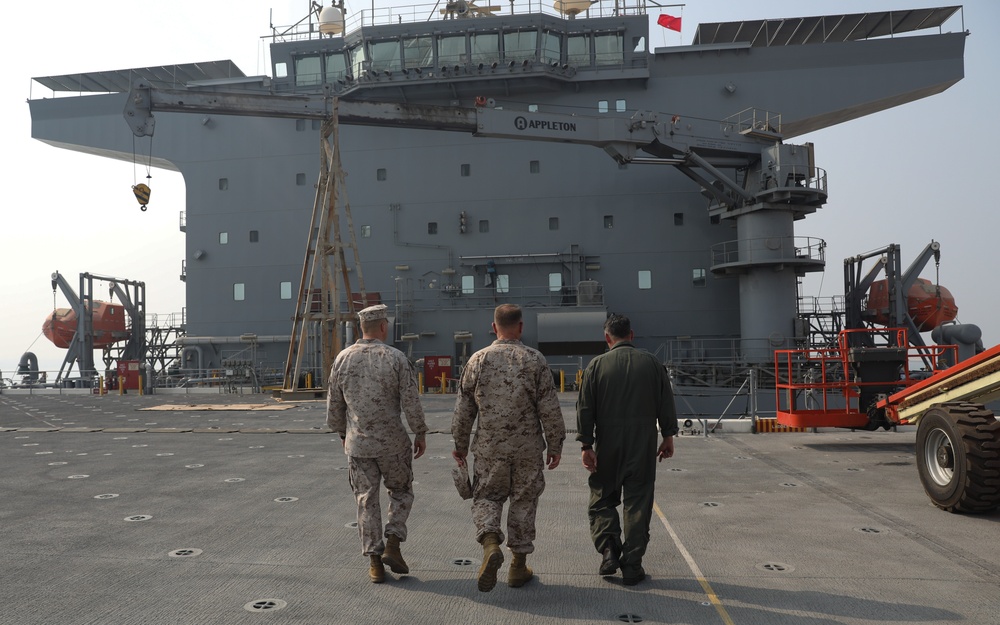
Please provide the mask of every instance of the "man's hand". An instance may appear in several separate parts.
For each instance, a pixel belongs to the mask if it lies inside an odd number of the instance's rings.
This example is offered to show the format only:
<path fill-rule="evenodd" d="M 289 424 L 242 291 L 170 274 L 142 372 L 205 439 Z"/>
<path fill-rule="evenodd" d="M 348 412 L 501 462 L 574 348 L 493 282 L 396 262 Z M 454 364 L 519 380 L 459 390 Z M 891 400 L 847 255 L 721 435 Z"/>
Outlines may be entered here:
<path fill-rule="evenodd" d="M 413 447 L 414 449 L 414 460 L 422 456 L 426 450 L 426 440 L 424 435 L 417 435 L 415 438 Z"/>
<path fill-rule="evenodd" d="M 547 454 L 546 460 L 547 468 L 550 470 L 555 469 L 559 465 L 561 456 L 557 454 Z"/>
<path fill-rule="evenodd" d="M 582 465 L 591 473 L 595 473 L 597 465 L 597 457 L 595 451 L 592 449 L 582 450 Z"/>
<path fill-rule="evenodd" d="M 673 436 L 664 438 L 658 449 L 657 456 L 659 463 L 665 458 L 671 458 L 674 453 L 674 441 Z"/>
<path fill-rule="evenodd" d="M 466 466 L 466 460 L 467 452 L 460 452 L 456 450 L 452 451 L 453 457 L 459 466 Z"/>

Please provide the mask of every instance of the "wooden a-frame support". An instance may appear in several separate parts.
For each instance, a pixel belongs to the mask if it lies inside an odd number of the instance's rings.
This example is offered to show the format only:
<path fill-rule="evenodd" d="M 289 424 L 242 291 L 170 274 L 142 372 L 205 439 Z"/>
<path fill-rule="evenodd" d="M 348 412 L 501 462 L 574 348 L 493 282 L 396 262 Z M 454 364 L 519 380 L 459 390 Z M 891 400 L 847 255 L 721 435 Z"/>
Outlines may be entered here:
<path fill-rule="evenodd" d="M 340 328 L 343 323 L 357 324 L 356 305 L 367 300 L 351 212 L 347 194 L 339 144 L 338 101 L 334 99 L 332 116 L 323 122 L 321 132 L 321 166 L 298 293 L 297 303 L 285 367 L 282 394 L 292 395 L 310 391 L 314 394 L 325 391 L 329 373 L 335 358 L 342 348 Z M 357 303 L 353 301 L 349 272 L 344 247 L 352 248 L 361 301 Z M 343 244 L 338 207 L 341 199 L 347 223 L 348 245 Z M 303 369 L 311 369 L 314 373 L 311 389 L 304 389 L 300 384 Z M 342 311 L 338 280 L 342 280 L 343 291 L 346 295 L 347 309 Z M 319 376 L 315 375 L 316 358 L 319 357 Z M 302 362 L 307 355 L 313 362 Z"/>

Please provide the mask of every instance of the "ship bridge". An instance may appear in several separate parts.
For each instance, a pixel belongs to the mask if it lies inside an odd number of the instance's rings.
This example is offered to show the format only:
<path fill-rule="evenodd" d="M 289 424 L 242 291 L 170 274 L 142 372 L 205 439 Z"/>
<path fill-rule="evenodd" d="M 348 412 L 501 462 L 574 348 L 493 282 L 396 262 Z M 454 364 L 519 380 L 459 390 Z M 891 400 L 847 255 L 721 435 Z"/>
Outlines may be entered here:
<path fill-rule="evenodd" d="M 637 8 L 613 8 L 597 3 L 573 14 L 574 20 L 537 5 L 522 13 L 513 2 L 510 8 L 461 2 L 466 10 L 457 14 L 452 3 L 401 7 L 377 13 L 363 11 L 345 21 L 345 35 L 321 37 L 315 24 L 302 24 L 276 32 L 271 48 L 275 91 L 282 92 L 314 92 L 322 88 L 352 99 L 442 98 L 446 100 L 489 93 L 507 95 L 545 91 L 596 81 L 644 83 L 649 77 L 648 24 L 644 2 Z"/>

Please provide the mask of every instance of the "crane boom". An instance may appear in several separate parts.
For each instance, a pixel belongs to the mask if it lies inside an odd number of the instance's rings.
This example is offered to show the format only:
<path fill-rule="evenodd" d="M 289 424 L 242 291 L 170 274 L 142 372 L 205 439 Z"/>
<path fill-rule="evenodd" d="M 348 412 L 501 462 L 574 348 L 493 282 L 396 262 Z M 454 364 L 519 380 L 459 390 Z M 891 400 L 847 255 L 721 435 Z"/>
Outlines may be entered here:
<path fill-rule="evenodd" d="M 518 111 L 486 106 L 468 107 L 407 103 L 340 100 L 329 94 L 285 94 L 238 92 L 217 92 L 156 88 L 142 80 L 133 85 L 124 110 L 124 117 L 136 136 L 153 136 L 155 129 L 154 111 L 200 113 L 281 118 L 328 119 L 333 115 L 335 99 L 340 124 L 466 132 L 483 137 L 570 143 L 601 147 L 620 163 L 631 162 L 639 150 L 645 150 L 667 164 L 703 167 L 707 164 L 742 166 L 761 159 L 761 149 L 772 146 L 782 138 L 777 132 L 750 132 L 737 121 L 723 122 L 675 116 L 666 117 L 654 112 L 639 112 L 629 116 L 604 115 L 600 116 Z"/>
<path fill-rule="evenodd" d="M 878 406 L 887 410 L 893 420 L 913 424 L 917 423 L 924 412 L 935 405 L 947 402 L 973 402 L 979 404 L 985 404 L 1000 397 L 1000 344 L 975 356 L 937 373 L 882 400 Z"/>

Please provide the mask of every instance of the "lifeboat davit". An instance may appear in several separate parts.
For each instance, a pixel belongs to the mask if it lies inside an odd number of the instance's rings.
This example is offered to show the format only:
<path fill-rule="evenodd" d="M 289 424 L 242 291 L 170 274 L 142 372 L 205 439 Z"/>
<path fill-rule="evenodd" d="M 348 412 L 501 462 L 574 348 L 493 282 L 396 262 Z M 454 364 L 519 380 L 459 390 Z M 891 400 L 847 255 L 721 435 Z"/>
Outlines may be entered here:
<path fill-rule="evenodd" d="M 936 286 L 928 280 L 919 277 L 907 294 L 907 309 L 915 324 L 921 332 L 933 330 L 944 323 L 952 321 L 957 317 L 958 308 L 950 291 L 942 286 Z M 872 283 L 869 292 L 867 306 L 865 312 L 867 317 L 875 323 L 882 325 L 890 325 L 888 285 L 886 279 Z"/>
<path fill-rule="evenodd" d="M 93 313 L 93 342 L 94 348 L 104 348 L 127 338 L 129 334 L 126 328 L 126 313 L 123 305 L 97 301 Z M 59 308 L 46 318 L 42 328 L 43 334 L 58 348 L 68 348 L 76 331 L 78 324 L 77 313 L 71 308 Z"/>

